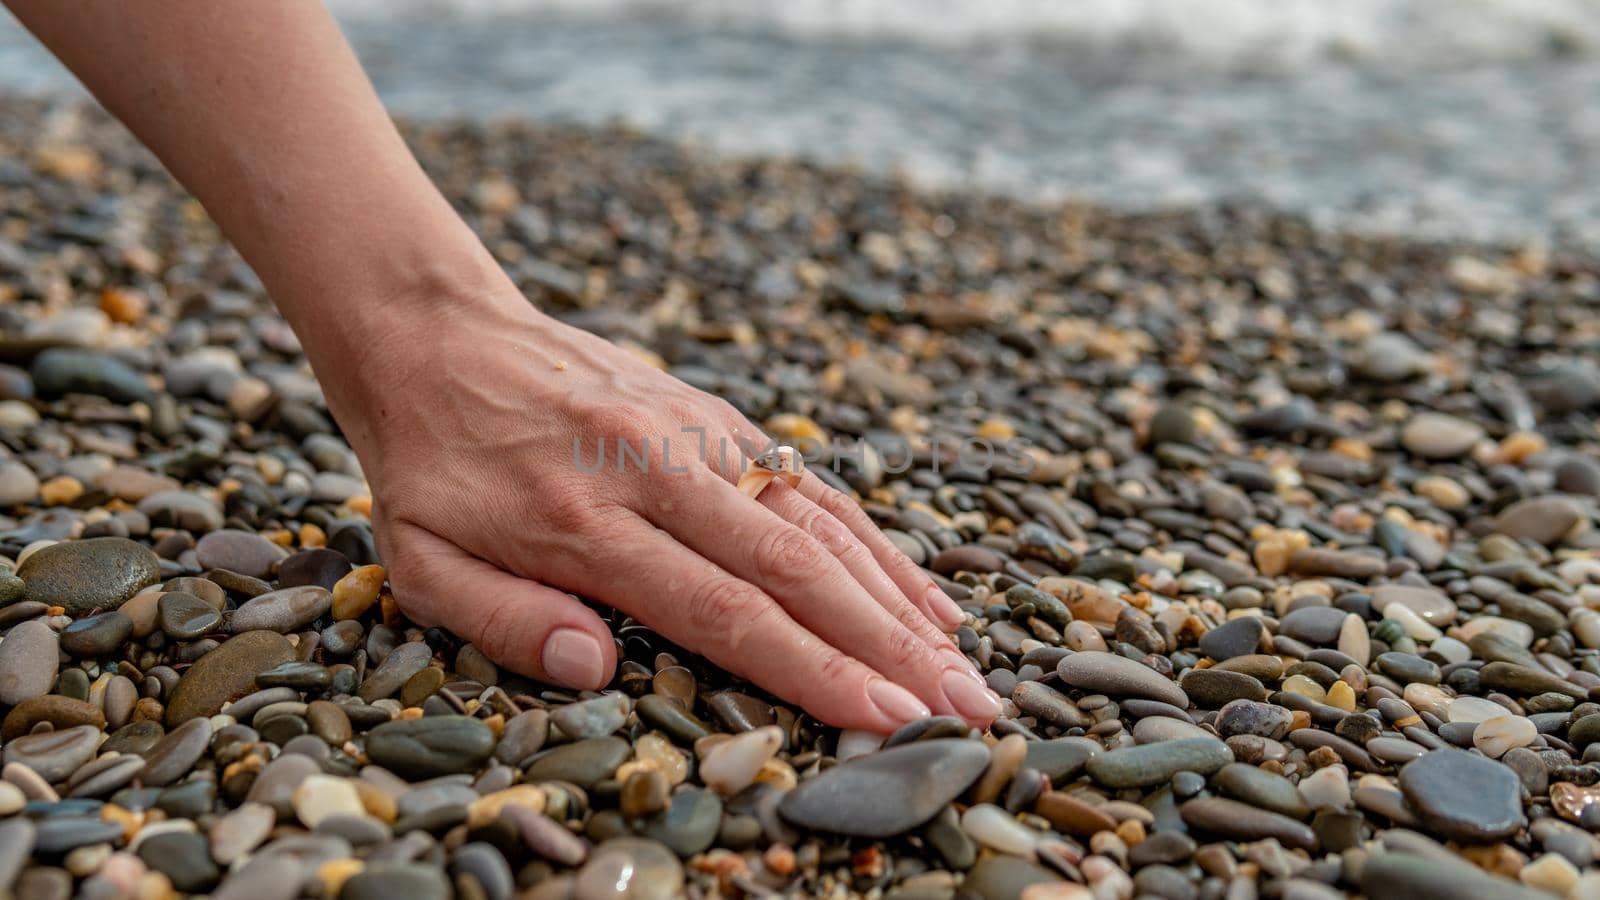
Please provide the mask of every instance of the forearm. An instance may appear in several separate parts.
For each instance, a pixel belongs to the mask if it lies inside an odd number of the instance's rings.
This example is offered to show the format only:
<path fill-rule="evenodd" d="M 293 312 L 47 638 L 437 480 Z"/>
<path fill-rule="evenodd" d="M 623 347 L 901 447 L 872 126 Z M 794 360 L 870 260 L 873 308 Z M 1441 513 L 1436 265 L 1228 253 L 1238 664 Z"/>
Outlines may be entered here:
<path fill-rule="evenodd" d="M 10 9 L 77 75 L 104 105 L 132 129 L 200 201 L 258 274 L 297 331 L 326 383 L 350 382 L 355 373 L 325 370 L 359 363 L 366 348 L 405 323 L 491 312 L 453 306 L 506 295 L 486 288 L 503 277 L 480 243 L 428 180 L 393 125 L 328 11 L 315 0 L 75 0 L 5 0 Z"/>

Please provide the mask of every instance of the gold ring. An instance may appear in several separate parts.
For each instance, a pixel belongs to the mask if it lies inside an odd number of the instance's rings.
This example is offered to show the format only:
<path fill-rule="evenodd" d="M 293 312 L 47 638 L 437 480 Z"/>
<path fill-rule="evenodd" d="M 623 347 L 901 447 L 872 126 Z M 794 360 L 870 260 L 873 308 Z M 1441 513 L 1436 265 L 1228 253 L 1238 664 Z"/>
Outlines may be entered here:
<path fill-rule="evenodd" d="M 789 446 L 779 446 L 773 450 L 753 459 L 746 468 L 737 485 L 739 491 L 752 498 L 756 498 L 774 478 L 780 478 L 792 487 L 797 487 L 804 472 L 804 461 L 801 453 Z"/>

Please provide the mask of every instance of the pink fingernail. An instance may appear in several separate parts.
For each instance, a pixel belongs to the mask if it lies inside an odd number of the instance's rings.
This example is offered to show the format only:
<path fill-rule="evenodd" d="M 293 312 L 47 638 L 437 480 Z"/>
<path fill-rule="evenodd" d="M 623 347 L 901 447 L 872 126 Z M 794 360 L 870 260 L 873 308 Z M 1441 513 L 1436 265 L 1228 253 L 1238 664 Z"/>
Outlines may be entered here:
<path fill-rule="evenodd" d="M 984 721 L 991 721 L 1001 713 L 1001 703 L 994 693 L 971 678 L 967 673 L 957 669 L 948 669 L 940 679 L 947 701 L 965 718 Z"/>
<path fill-rule="evenodd" d="M 547 677 L 563 686 L 584 689 L 596 689 L 604 685 L 604 653 L 597 640 L 585 631 L 571 628 L 558 628 L 547 637 L 541 655 L 541 665 Z"/>
<path fill-rule="evenodd" d="M 881 714 L 898 724 L 929 716 L 930 709 L 906 689 L 878 676 L 868 681 L 866 691 L 869 700 Z"/>
<path fill-rule="evenodd" d="M 937 587 L 932 587 L 927 594 L 929 608 L 947 630 L 952 630 L 965 621 L 965 614 L 956 602 L 943 591 Z"/>

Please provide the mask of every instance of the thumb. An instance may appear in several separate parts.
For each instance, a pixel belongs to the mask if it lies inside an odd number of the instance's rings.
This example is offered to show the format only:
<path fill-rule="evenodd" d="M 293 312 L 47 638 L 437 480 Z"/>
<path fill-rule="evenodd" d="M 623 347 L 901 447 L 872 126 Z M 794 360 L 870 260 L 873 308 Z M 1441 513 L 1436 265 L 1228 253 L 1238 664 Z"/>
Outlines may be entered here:
<path fill-rule="evenodd" d="M 616 665 L 616 641 L 598 615 L 569 594 L 506 572 L 474 556 L 427 530 L 412 526 L 395 538 L 395 560 L 390 572 L 396 598 L 409 617 L 420 624 L 441 626 L 476 645 L 487 657 L 503 667 L 550 684 L 581 690 L 598 690 L 611 681 Z"/>

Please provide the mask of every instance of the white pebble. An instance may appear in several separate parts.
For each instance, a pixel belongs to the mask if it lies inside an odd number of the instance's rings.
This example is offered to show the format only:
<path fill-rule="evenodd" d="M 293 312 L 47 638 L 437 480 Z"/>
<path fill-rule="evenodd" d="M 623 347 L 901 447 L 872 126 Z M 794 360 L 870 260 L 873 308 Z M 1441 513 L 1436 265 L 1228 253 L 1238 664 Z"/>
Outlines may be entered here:
<path fill-rule="evenodd" d="M 1397 603 L 1392 603 L 1385 609 L 1384 618 L 1398 623 L 1409 637 L 1419 641 L 1430 642 L 1442 636 L 1442 632 L 1408 607 Z"/>
<path fill-rule="evenodd" d="M 1449 663 L 1459 663 L 1464 662 L 1472 658 L 1472 651 L 1466 644 L 1449 636 L 1444 636 L 1430 643 L 1429 651 L 1442 657 Z"/>
<path fill-rule="evenodd" d="M 1348 809 L 1351 803 L 1351 796 L 1348 771 L 1341 765 L 1334 765 L 1320 769 L 1299 781 L 1298 786 L 1299 791 L 1306 802 L 1313 810 L 1325 808 Z"/>
<path fill-rule="evenodd" d="M 991 804 L 977 804 L 966 810 L 961 817 L 960 824 L 963 831 L 975 841 L 996 851 L 1030 859 L 1042 836 L 1040 833 L 1024 825 L 1004 809 Z"/>
<path fill-rule="evenodd" d="M 1470 696 L 1461 696 L 1449 702 L 1446 717 L 1448 722 L 1482 722 L 1489 719 L 1508 715 L 1509 711 L 1506 707 L 1485 698 Z"/>
<path fill-rule="evenodd" d="M 1526 623 L 1494 616 L 1479 616 L 1453 629 L 1453 636 L 1465 642 L 1470 642 L 1471 638 L 1479 634 L 1486 633 L 1496 634 L 1524 648 L 1530 647 L 1534 638 L 1533 628 Z"/>
<path fill-rule="evenodd" d="M 709 750 L 699 769 L 702 780 L 710 788 L 725 796 L 735 794 L 752 783 L 764 764 L 774 756 L 783 743 L 783 730 L 777 726 L 766 726 L 733 737 L 716 745 Z"/>
<path fill-rule="evenodd" d="M 886 736 L 869 731 L 857 729 L 844 729 L 839 736 L 835 756 L 840 762 L 877 751 L 882 745 Z"/>
<path fill-rule="evenodd" d="M 1570 621 L 1573 633 L 1584 647 L 1592 649 L 1600 647 L 1600 612 L 1588 609 L 1574 610 L 1570 617 Z"/>
<path fill-rule="evenodd" d="M 1342 623 L 1337 642 L 1338 650 L 1353 659 L 1359 665 L 1364 667 L 1370 662 L 1371 648 L 1370 638 L 1365 621 L 1358 615 L 1348 614 Z"/>
<path fill-rule="evenodd" d="M 1579 880 L 1579 872 L 1572 863 L 1557 853 L 1546 853 L 1522 868 L 1517 877 L 1525 884 L 1552 894 L 1559 897 L 1567 894 Z"/>
<path fill-rule="evenodd" d="M 1511 749 L 1529 745 L 1538 737 L 1537 728 L 1532 721 L 1524 717 L 1512 715 L 1502 715 L 1479 722 L 1473 734 L 1473 746 L 1489 758 L 1498 759 Z"/>
<path fill-rule="evenodd" d="M 359 793 L 350 781 L 334 776 L 322 774 L 314 774 L 307 777 L 295 790 L 292 797 L 292 805 L 301 822 L 312 829 L 324 819 L 334 815 L 362 815 L 365 811 Z"/>

